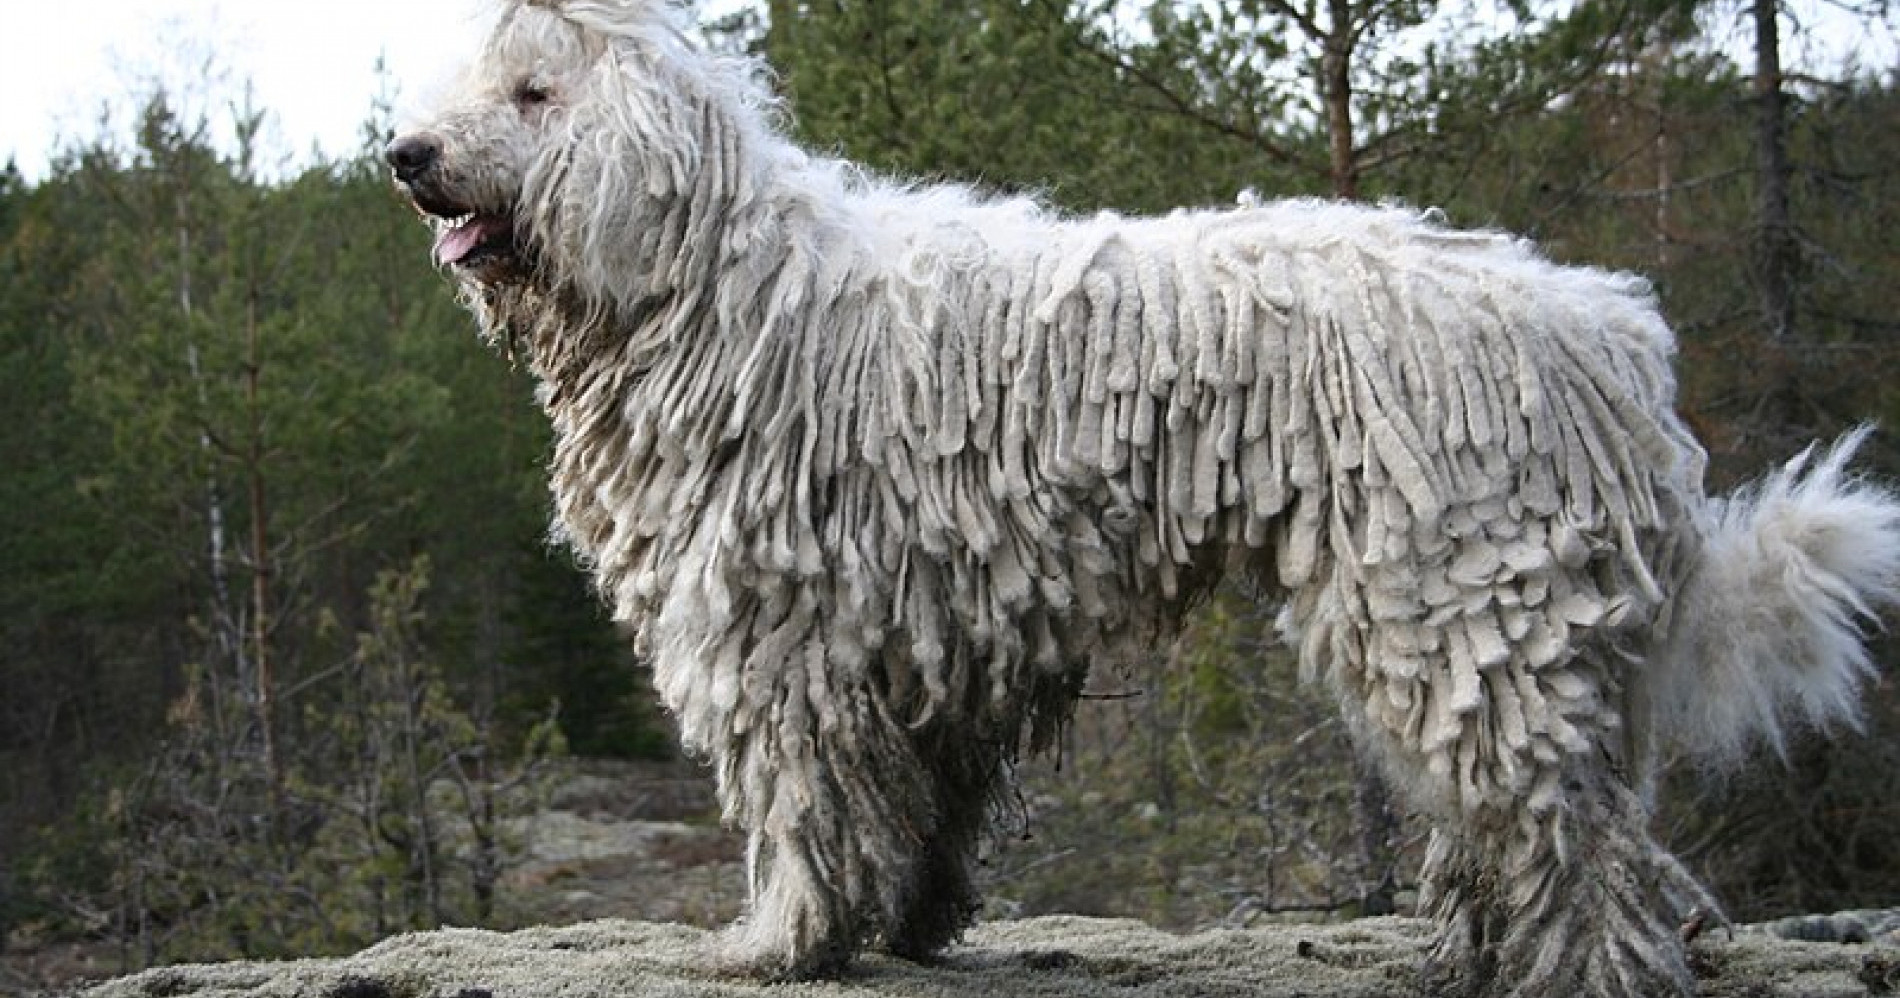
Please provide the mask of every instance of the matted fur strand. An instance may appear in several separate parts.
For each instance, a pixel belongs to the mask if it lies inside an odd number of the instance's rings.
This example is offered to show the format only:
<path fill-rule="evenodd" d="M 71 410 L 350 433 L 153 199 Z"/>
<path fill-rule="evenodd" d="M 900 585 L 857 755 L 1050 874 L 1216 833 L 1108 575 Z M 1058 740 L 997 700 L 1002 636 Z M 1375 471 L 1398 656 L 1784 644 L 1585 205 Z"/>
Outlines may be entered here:
<path fill-rule="evenodd" d="M 971 872 L 980 833 L 1019 750 L 1040 746 L 1067 718 L 1088 669 L 1148 652 L 1188 601 L 1225 571 L 1247 572 L 1284 600 L 1283 624 L 1307 674 L 1328 683 L 1359 743 L 1436 825 L 1423 906 L 1444 928 L 1425 978 L 1439 991 L 1528 996 L 1692 994 L 1677 924 L 1708 897 L 1647 832 L 1644 792 L 1663 744 L 1732 764 L 1753 741 L 1781 746 L 1788 723 L 1852 724 L 1869 666 L 1857 626 L 1900 595 L 1900 501 L 1844 470 L 1860 433 L 1729 501 L 1702 494 L 1703 453 L 1673 412 L 1672 338 L 1639 279 L 1548 263 L 1521 241 L 1447 228 L 1407 211 L 1298 201 L 1144 218 L 1061 218 L 1031 200 L 988 198 L 954 186 L 901 186 L 798 150 L 776 133 L 753 65 L 696 49 L 668 8 L 649 0 L 541 0 L 509 6 L 457 98 L 388 151 L 400 183 L 439 224 L 438 258 L 453 265 L 486 330 L 531 364 L 557 434 L 552 466 L 558 534 L 580 554 L 648 659 L 688 746 L 713 761 L 727 818 L 748 832 L 752 908 L 721 951 L 729 965 L 774 977 L 828 973 L 869 943 L 920 958 L 951 942 L 977 910 Z"/>

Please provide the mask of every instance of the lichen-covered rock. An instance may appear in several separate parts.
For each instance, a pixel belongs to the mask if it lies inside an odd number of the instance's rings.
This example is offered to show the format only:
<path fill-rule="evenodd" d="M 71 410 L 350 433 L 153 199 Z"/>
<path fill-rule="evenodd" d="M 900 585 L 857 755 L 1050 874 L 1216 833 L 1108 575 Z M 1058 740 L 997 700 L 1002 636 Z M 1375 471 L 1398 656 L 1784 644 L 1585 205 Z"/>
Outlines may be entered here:
<path fill-rule="evenodd" d="M 1064 917 L 983 924 L 934 965 L 919 965 L 880 955 L 865 955 L 835 981 L 771 985 L 717 976 L 705 970 L 714 934 L 682 926 L 610 920 L 508 933 L 455 929 L 400 936 L 346 958 L 167 967 L 115 980 L 80 993 L 83 998 L 718 998 L 1104 998 L 1409 998 L 1420 995 L 1416 972 L 1429 941 L 1430 923 L 1408 918 L 1375 918 L 1334 925 L 1285 925 L 1173 935 L 1130 921 Z M 1900 981 L 1897 948 L 1788 941 L 1763 933 L 1714 933 L 1695 943 L 1692 959 L 1704 998 L 1841 998 L 1890 994 Z"/>

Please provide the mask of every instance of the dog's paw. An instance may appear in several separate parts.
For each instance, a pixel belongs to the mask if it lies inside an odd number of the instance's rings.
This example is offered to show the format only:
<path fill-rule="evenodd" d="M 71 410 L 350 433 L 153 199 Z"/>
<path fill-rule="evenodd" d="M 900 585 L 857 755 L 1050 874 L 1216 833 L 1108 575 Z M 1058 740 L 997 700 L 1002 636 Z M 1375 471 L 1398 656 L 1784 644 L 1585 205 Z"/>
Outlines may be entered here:
<path fill-rule="evenodd" d="M 852 950 L 841 946 L 820 944 L 799 948 L 784 940 L 762 936 L 753 926 L 741 921 L 707 937 L 702 952 L 697 954 L 699 966 L 711 977 L 769 983 L 805 981 L 835 978 L 844 972 L 851 962 Z"/>

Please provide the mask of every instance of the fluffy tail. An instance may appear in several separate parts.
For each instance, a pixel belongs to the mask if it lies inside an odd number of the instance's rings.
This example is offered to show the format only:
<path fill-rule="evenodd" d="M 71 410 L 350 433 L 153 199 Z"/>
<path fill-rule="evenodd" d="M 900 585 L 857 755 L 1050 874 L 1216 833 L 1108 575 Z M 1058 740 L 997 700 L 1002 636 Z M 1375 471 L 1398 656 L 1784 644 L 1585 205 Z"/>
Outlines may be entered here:
<path fill-rule="evenodd" d="M 1712 768 L 1733 765 L 1755 744 L 1763 741 L 1783 755 L 1790 731 L 1861 725 L 1860 687 L 1875 671 L 1864 644 L 1863 625 L 1877 623 L 1877 611 L 1900 602 L 1900 495 L 1849 474 L 1845 466 L 1871 430 L 1865 426 L 1845 436 L 1817 460 L 1813 446 L 1755 486 L 1715 504 L 1701 557 L 1675 604 L 1657 707 L 1658 730 L 1687 754 Z"/>

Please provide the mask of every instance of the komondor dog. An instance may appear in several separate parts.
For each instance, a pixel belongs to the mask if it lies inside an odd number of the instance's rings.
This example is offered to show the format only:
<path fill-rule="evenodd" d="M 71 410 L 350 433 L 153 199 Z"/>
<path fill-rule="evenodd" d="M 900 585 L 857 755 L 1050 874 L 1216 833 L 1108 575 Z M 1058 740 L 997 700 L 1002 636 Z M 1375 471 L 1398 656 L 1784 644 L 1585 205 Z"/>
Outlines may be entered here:
<path fill-rule="evenodd" d="M 749 835 L 750 912 L 721 942 L 730 967 L 772 978 L 828 974 L 867 944 L 925 959 L 975 917 L 974 853 L 1017 753 L 1046 745 L 1069 716 L 1088 669 L 1143 653 L 1225 571 L 1249 576 L 1277 598 L 1306 673 L 1324 678 L 1361 746 L 1435 825 L 1422 907 L 1443 929 L 1426 968 L 1434 988 L 1455 993 L 1624 996 L 1692 993 L 1678 925 L 1707 898 L 1646 830 L 1646 785 L 1665 751 L 1723 761 L 1799 727 L 1853 723 L 1870 666 L 1857 625 L 1900 594 L 1900 500 L 1844 470 L 1860 433 L 1725 500 L 1702 493 L 1704 454 L 1673 411 L 1672 337 L 1638 278 L 1550 264 L 1518 240 L 1452 231 L 1409 212 L 1303 201 L 1143 218 L 1064 218 L 1033 201 L 889 182 L 794 147 L 777 130 L 757 65 L 696 48 L 662 0 L 512 0 L 456 98 L 385 152 L 400 184 L 437 226 L 436 260 L 453 270 L 489 337 L 531 366 L 557 435 L 551 466 L 559 535 L 580 554 L 648 661 L 689 748 L 712 760 L 726 817 Z"/>

